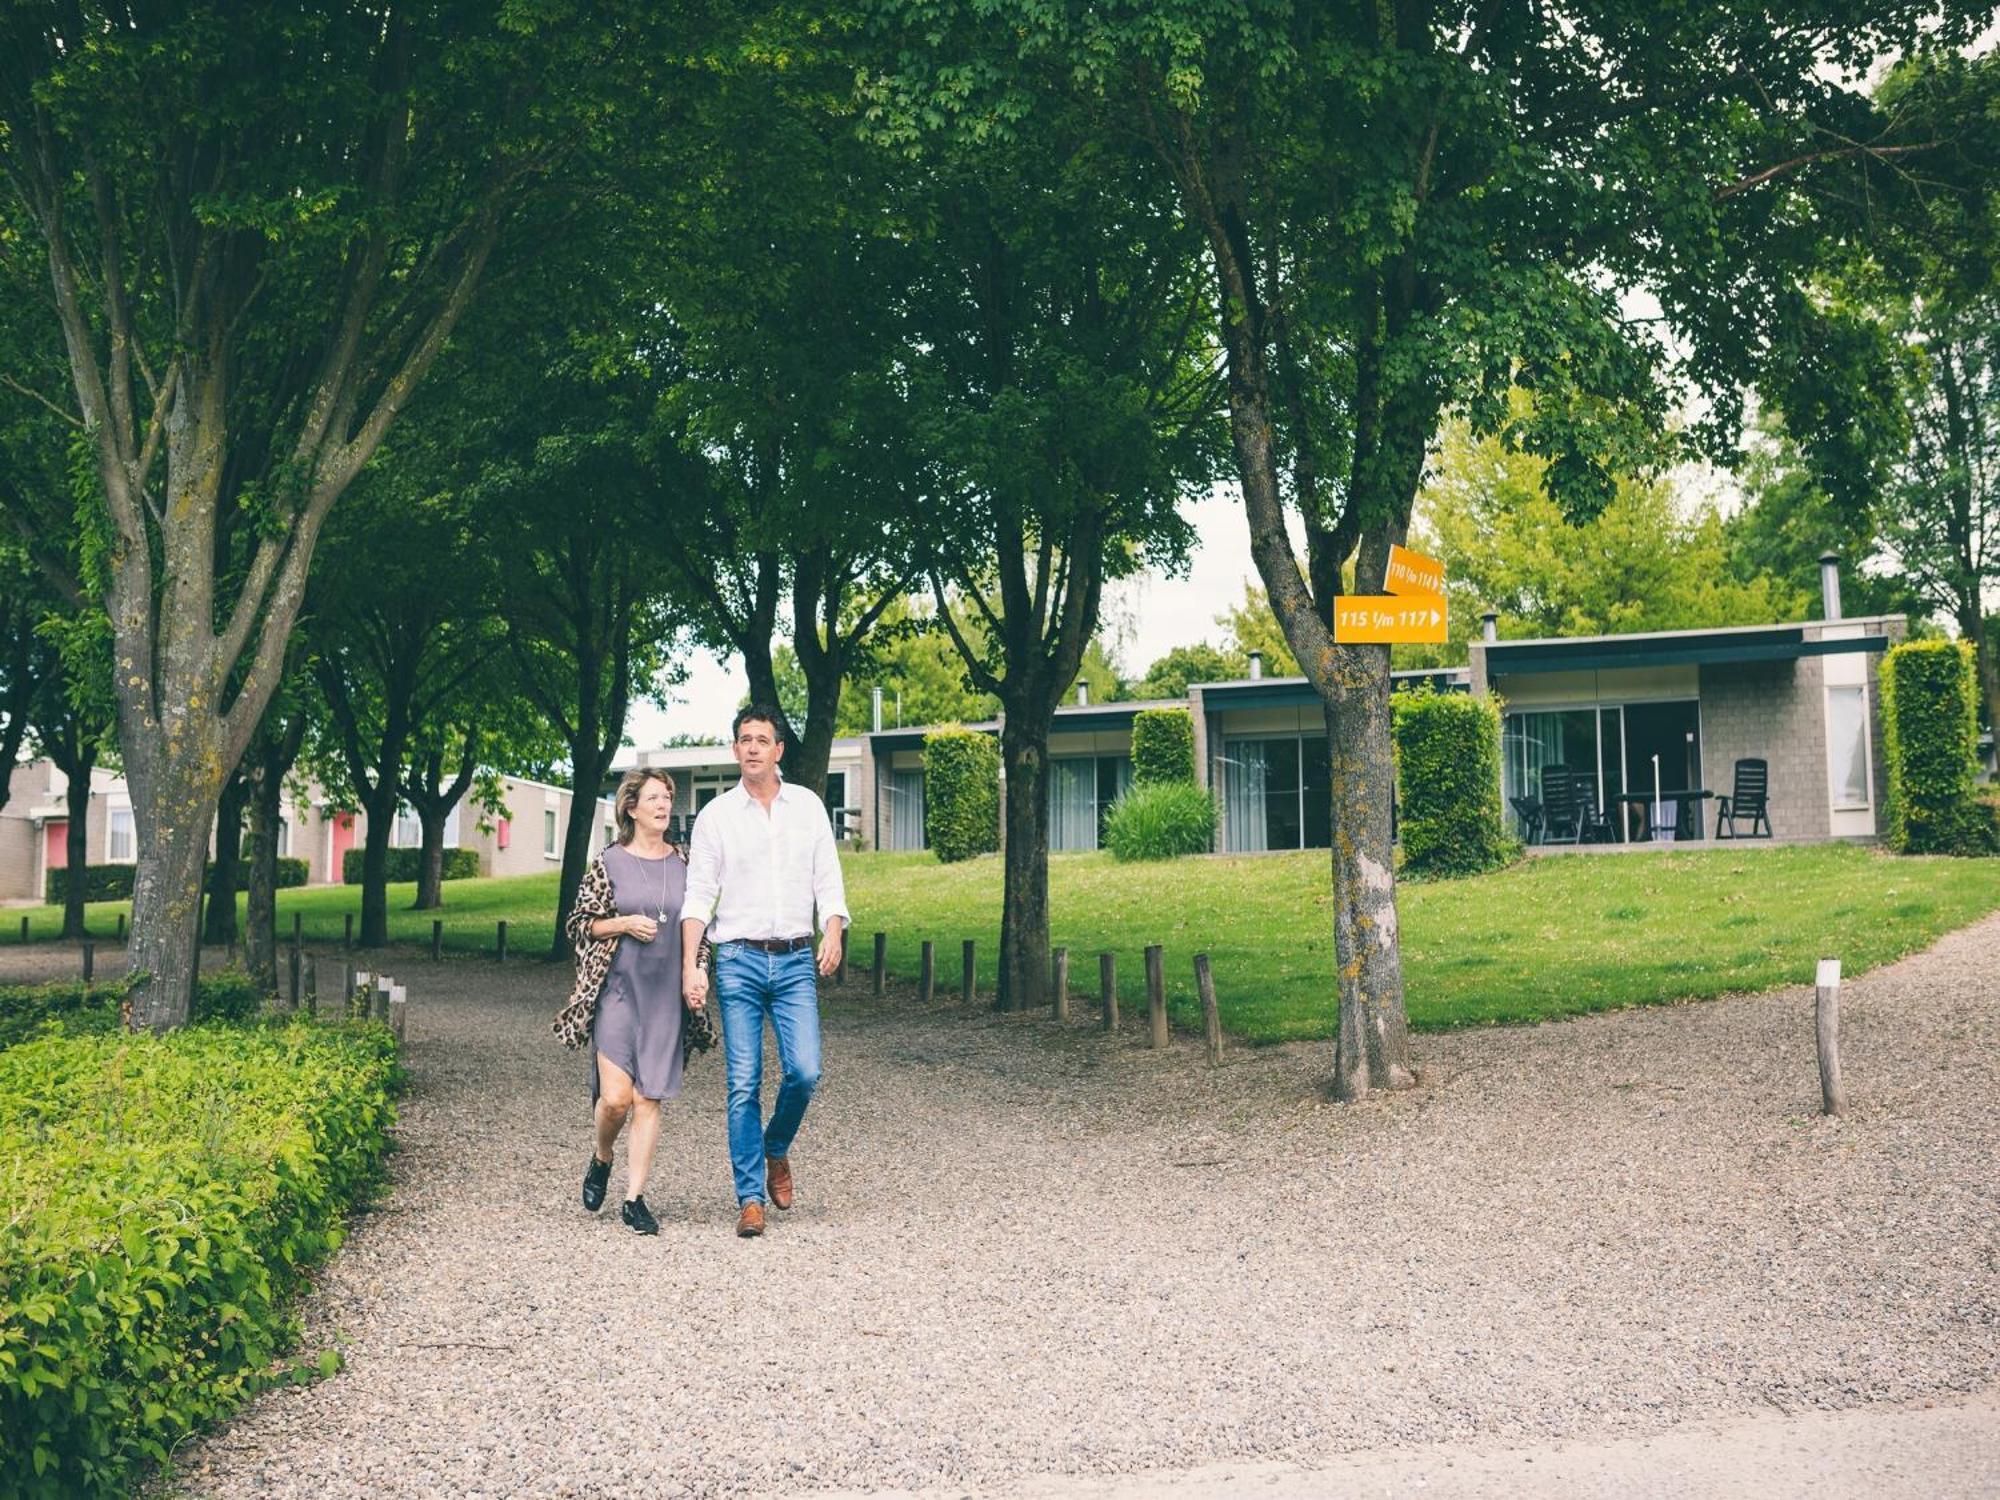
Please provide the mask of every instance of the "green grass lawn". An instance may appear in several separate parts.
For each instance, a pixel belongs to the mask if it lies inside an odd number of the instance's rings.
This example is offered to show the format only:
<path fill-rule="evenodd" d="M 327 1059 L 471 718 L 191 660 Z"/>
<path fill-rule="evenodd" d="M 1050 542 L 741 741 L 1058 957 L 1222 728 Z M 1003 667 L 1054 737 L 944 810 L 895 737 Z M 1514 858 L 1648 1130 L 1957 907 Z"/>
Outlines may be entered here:
<path fill-rule="evenodd" d="M 1926 946 L 1937 937 L 2000 908 L 2000 861 L 1899 858 L 1858 846 L 1820 845 L 1535 859 L 1484 877 L 1441 883 L 1404 883 L 1399 891 L 1410 1018 L 1420 1030 L 1533 1020 L 1633 1005 L 1668 1003 L 1808 981 L 1819 956 L 1840 956 L 1849 976 Z M 1099 951 L 1116 951 L 1123 1003 L 1144 1003 L 1143 947 L 1164 944 L 1170 1008 L 1182 1024 L 1197 1021 L 1191 957 L 1210 953 L 1226 1026 L 1236 1036 L 1266 1042 L 1331 1034 L 1332 970 L 1327 855 L 1317 852 L 1121 866 L 1102 853 L 1051 857 L 1052 940 L 1071 949 L 1072 991 L 1094 1005 Z M 848 890 L 857 925 L 851 967 L 865 972 L 875 930 L 887 932 L 891 973 L 914 978 L 923 939 L 936 941 L 939 992 L 957 992 L 963 938 L 975 939 L 982 993 L 994 984 L 1001 870 L 996 857 L 942 867 L 928 854 L 864 854 L 847 859 Z M 555 876 L 448 882 L 443 913 L 409 912 L 413 886 L 390 887 L 392 937 L 427 944 L 433 915 L 443 918 L 448 949 L 491 952 L 496 920 L 507 918 L 511 953 L 537 955 L 551 943 Z M 281 926 L 299 911 L 309 940 L 338 941 L 359 891 L 335 888 L 280 893 Z M 34 934 L 53 937 L 60 913 L 46 907 L 29 911 Z M 108 934 L 123 903 L 92 906 L 92 928 Z M 18 941 L 18 915 L 10 913 L 0 942 Z"/>

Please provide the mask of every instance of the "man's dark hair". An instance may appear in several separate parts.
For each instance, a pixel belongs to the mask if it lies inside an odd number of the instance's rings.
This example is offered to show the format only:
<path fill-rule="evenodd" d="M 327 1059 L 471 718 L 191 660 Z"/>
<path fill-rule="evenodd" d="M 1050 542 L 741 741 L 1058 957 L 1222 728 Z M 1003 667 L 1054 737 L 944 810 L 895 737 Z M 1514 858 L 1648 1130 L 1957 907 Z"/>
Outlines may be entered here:
<path fill-rule="evenodd" d="M 768 705 L 752 703 L 740 708 L 732 722 L 731 739 L 732 743 L 736 740 L 744 723 L 751 721 L 763 721 L 771 726 L 775 740 L 783 744 L 788 738 L 788 728 L 780 710 Z"/>

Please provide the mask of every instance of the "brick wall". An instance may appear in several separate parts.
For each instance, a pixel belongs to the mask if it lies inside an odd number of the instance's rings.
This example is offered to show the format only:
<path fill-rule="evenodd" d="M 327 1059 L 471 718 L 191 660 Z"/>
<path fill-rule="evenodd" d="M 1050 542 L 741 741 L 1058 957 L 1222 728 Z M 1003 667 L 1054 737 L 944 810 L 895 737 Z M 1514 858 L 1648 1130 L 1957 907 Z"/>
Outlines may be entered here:
<path fill-rule="evenodd" d="M 1775 836 L 1786 838 L 1826 837 L 1830 834 L 1822 665 L 1816 657 L 1793 661 L 1702 666 L 1700 672 L 1703 772 L 1705 783 L 1721 797 L 1733 791 L 1735 761 L 1740 758 L 1763 758 L 1770 763 L 1770 823 Z M 1711 832 L 1714 826 L 1714 808 L 1707 811 Z"/>

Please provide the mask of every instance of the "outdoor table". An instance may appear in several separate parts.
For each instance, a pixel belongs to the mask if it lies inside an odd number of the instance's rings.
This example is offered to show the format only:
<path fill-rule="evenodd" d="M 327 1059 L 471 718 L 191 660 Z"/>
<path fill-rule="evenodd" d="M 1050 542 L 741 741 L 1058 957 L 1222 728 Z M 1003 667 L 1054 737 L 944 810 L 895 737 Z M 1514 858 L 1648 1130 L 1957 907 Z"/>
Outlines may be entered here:
<path fill-rule="evenodd" d="M 1707 837 L 1705 815 L 1700 804 L 1716 794 L 1708 788 L 1689 789 L 1627 792 L 1616 794 L 1609 800 L 1616 803 L 1633 804 L 1643 807 L 1656 801 L 1676 803 L 1676 838 L 1681 838 L 1683 829 L 1692 827 L 1692 838 L 1706 841 Z M 1622 842 L 1630 842 L 1627 818 L 1621 814 L 1619 832 Z M 1648 818 L 1648 833 L 1651 838 L 1651 822 Z"/>

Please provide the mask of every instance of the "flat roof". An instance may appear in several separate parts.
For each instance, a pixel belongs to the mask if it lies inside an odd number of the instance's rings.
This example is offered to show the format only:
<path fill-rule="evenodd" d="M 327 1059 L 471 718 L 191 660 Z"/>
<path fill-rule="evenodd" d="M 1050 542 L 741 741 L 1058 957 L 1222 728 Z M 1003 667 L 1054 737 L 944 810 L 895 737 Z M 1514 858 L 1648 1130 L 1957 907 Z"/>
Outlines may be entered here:
<path fill-rule="evenodd" d="M 1207 704 L 1214 709 L 1236 710 L 1316 704 L 1320 701 L 1316 691 L 1304 675 L 1230 680 L 1226 682 L 1197 684 Z M 1391 688 L 1412 687 L 1424 682 L 1462 689 L 1469 688 L 1471 670 L 1467 667 L 1442 667 L 1391 671 Z"/>
<path fill-rule="evenodd" d="M 1901 618 L 1897 615 L 1838 620 L 1584 637 L 1475 642 L 1484 652 L 1488 678 L 1529 673 L 1674 665 L 1702 665 L 1782 661 L 1825 655 L 1885 651 L 1890 643 L 1886 633 L 1865 628 Z M 1861 633 L 1807 640 L 1808 627 L 1862 627 Z"/>

